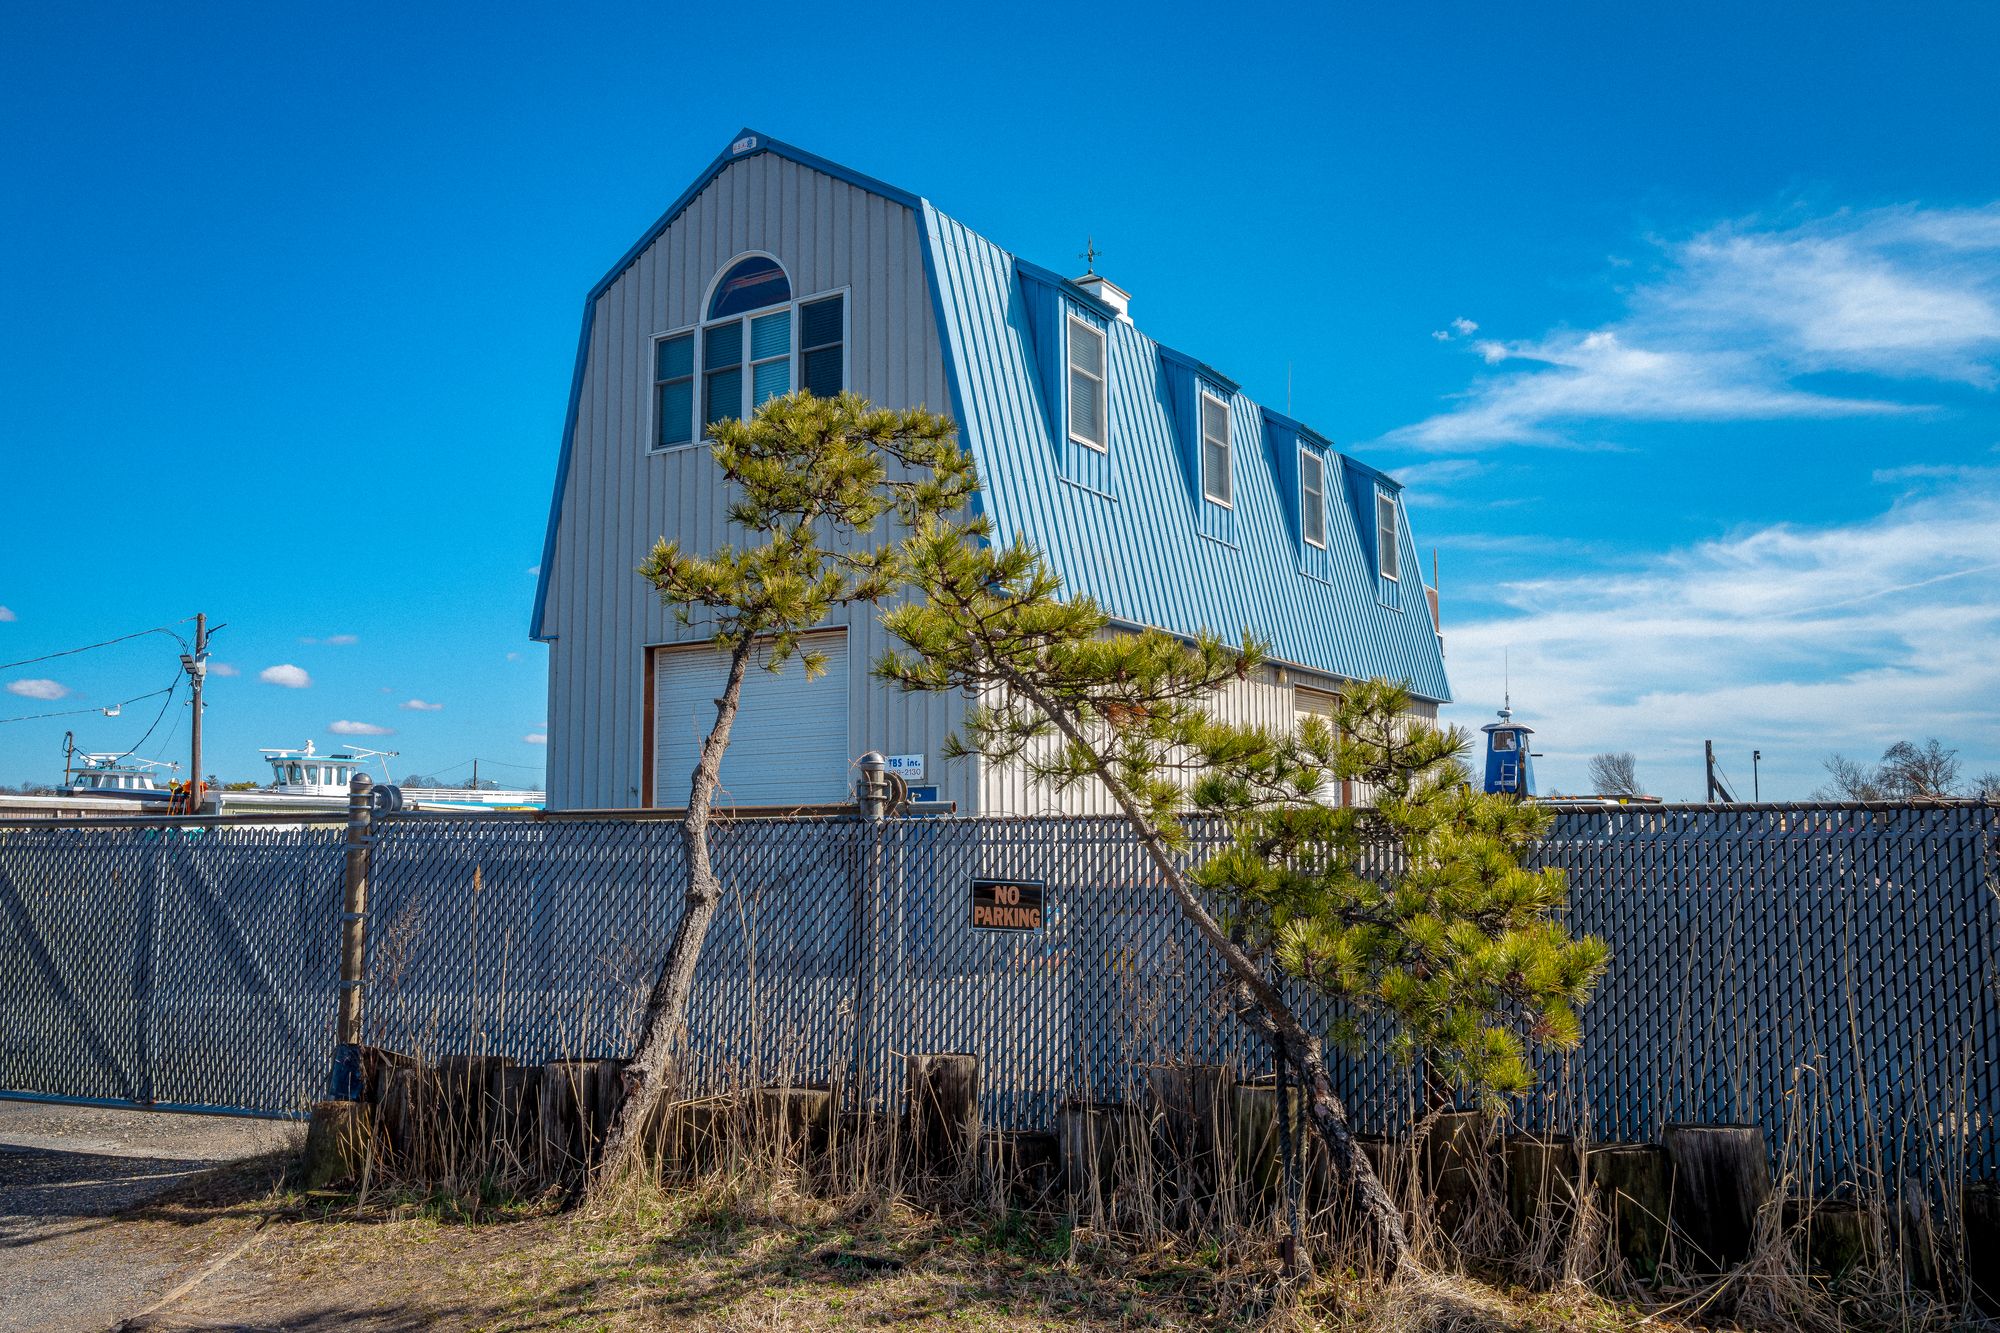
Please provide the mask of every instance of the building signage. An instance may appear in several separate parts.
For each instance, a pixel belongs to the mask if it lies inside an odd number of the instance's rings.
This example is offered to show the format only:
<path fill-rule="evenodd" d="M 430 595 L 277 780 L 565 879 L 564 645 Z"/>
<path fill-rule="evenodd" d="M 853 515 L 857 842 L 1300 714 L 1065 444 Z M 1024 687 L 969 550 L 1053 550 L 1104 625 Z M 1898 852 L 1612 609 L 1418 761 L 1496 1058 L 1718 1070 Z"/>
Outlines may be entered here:
<path fill-rule="evenodd" d="M 920 781 L 924 778 L 925 758 L 922 753 L 886 756 L 887 771 L 900 777 L 907 783 Z"/>
<path fill-rule="evenodd" d="M 972 926 L 976 929 L 1015 931 L 1038 931 L 1042 928 L 1045 886 L 1042 882 L 998 879 L 977 879 L 972 882 Z"/>

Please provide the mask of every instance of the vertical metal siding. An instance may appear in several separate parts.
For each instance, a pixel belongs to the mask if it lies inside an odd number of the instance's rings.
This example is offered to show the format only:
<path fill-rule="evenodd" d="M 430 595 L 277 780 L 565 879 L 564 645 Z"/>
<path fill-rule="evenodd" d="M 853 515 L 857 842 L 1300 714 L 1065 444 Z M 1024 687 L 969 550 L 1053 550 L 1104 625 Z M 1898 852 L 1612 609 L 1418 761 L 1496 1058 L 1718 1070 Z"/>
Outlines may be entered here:
<path fill-rule="evenodd" d="M 1338 677 L 1403 679 L 1427 701 L 1450 698 L 1442 657 L 1427 610 L 1399 611 L 1382 605 L 1372 559 L 1373 533 L 1331 514 L 1324 579 L 1305 575 L 1280 476 L 1271 465 L 1265 416 L 1239 389 L 1118 320 L 1107 327 L 1112 467 L 1107 495 L 1063 483 L 1052 433 L 1061 426 L 1042 410 L 1040 357 L 1026 282 L 1013 256 L 925 204 L 943 335 L 954 371 L 963 432 L 980 468 L 988 509 L 1002 538 L 1024 532 L 1044 551 L 1069 590 L 1096 598 L 1117 617 L 1186 634 L 1209 628 L 1230 635 L 1247 626 L 1269 640 L 1274 657 Z M 1210 516 L 1200 498 L 1196 393 L 1204 382 L 1228 403 L 1231 421 L 1233 510 Z M 1328 451 L 1328 493 L 1350 495 L 1345 458 Z M 1402 530 L 1411 574 L 1416 569 L 1407 520 Z M 1373 485 L 1374 471 L 1356 467 L 1353 480 Z"/>
<path fill-rule="evenodd" d="M 704 449 L 649 454 L 652 339 L 657 333 L 698 323 L 707 284 L 726 262 L 745 249 L 768 251 L 785 264 L 797 296 L 847 289 L 849 387 L 879 404 L 945 406 L 949 395 L 925 277 L 917 219 L 909 207 L 771 151 L 728 162 L 602 293 L 596 302 L 543 617 L 550 644 L 550 799 L 559 808 L 637 805 L 642 774 L 643 669 L 647 647 L 706 637 L 700 623 L 683 629 L 634 570 L 663 534 L 704 550 L 745 535 L 731 529 L 718 476 Z M 942 798 L 972 805 L 976 769 L 939 769 L 935 756 L 963 706 L 952 697 L 908 696 L 873 681 L 866 668 L 888 645 L 873 612 L 862 607 L 840 622 L 850 631 L 849 727 L 855 748 L 930 755 Z"/>

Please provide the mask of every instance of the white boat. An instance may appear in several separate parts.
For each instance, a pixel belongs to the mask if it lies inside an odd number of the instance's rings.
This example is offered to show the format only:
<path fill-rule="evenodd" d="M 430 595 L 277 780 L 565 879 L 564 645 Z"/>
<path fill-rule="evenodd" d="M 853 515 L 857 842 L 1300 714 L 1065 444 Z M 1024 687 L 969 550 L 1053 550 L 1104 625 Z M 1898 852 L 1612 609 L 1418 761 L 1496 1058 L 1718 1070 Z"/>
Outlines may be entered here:
<path fill-rule="evenodd" d="M 179 765 L 132 757 L 128 754 L 74 753 L 60 792 L 68 797 L 96 797 L 134 803 L 133 814 L 150 812 L 154 808 L 164 809 L 172 795 L 168 788 L 160 786 L 155 777 L 156 771 L 177 769 Z"/>
<path fill-rule="evenodd" d="M 346 807 L 352 777 L 370 759 L 396 757 L 396 752 L 352 748 L 321 755 L 311 740 L 298 749 L 265 749 L 261 751 L 273 769 L 273 782 L 262 791 L 222 793 L 224 812 L 279 808 L 308 809 Z M 485 788 L 401 787 L 385 782 L 376 785 L 384 794 L 377 802 L 392 809 L 455 810 L 543 809 L 546 793 L 533 790 Z"/>

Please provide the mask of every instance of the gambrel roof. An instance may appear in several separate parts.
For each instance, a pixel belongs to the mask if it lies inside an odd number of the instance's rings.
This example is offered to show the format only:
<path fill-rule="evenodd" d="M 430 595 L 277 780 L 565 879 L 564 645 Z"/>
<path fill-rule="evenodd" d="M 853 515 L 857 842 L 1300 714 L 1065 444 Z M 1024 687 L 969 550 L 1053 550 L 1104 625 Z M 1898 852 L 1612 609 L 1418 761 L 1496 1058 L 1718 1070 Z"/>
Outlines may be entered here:
<path fill-rule="evenodd" d="M 876 194 L 915 213 L 955 418 L 980 471 L 982 504 L 1000 535 L 1026 534 L 1072 591 L 1090 595 L 1118 620 L 1188 634 L 1207 628 L 1230 636 L 1246 628 L 1269 643 L 1272 658 L 1333 677 L 1401 679 L 1423 699 L 1450 699 L 1438 633 L 1398 482 L 1335 449 L 1326 437 L 1250 399 L 1224 374 L 1147 336 L 1084 288 L 1012 255 L 915 196 L 746 129 L 591 293 L 586 310 L 531 633 L 539 639 L 596 300 L 718 174 L 743 158 L 770 152 Z M 1072 440 L 1066 425 L 1066 347 L 1073 319 L 1105 334 L 1108 447 L 1103 453 Z M 1198 419 L 1204 394 L 1226 404 L 1232 447 L 1230 506 L 1203 499 Z M 1324 547 L 1306 540 L 1301 513 L 1300 456 L 1315 455 L 1323 463 Z M 1394 506 L 1400 580 L 1385 576 L 1377 549 L 1377 505 Z"/>

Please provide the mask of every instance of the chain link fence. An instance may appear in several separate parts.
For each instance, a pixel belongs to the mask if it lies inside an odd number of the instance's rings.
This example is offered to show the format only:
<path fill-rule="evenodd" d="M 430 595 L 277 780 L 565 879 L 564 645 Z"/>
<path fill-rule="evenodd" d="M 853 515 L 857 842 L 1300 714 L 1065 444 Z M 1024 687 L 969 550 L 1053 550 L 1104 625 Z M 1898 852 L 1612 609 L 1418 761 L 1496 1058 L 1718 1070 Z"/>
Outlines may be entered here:
<path fill-rule="evenodd" d="M 1576 1051 L 1544 1061 L 1542 1085 L 1515 1109 L 1519 1123 L 1608 1139 L 1654 1140 L 1667 1122 L 1758 1123 L 1775 1142 L 1811 1138 L 1810 1173 L 1827 1185 L 1861 1172 L 2000 1174 L 2000 990 L 1995 983 L 2000 810 L 1953 806 L 1629 807 L 1560 810 L 1537 858 L 1569 873 L 1572 926 L 1606 938 L 1613 958 Z M 692 1077 L 705 1086 L 829 1081 L 885 1107 L 899 1102 L 904 1052 L 970 1051 L 981 1056 L 983 1114 L 993 1126 L 1047 1126 L 1062 1099 L 1127 1100 L 1150 1062 L 1196 1060 L 1267 1069 L 1268 1058 L 1230 1016 L 1221 971 L 1168 897 L 1137 839 L 1115 818 L 742 820 L 716 824 L 713 853 L 728 894 L 703 955 L 691 1021 Z M 321 1092 L 331 1057 L 343 830 L 313 827 L 0 828 L 0 1087 L 28 1094 L 295 1113 Z M 483 1051 L 527 1061 L 623 1054 L 685 895 L 678 826 L 650 819 L 398 816 L 377 821 L 372 845 L 366 1040 L 428 1055 Z M 1335 1055 L 1340 1091 L 1363 1129 L 1394 1133 L 1416 1105 L 1413 1074 L 1378 1053 Z M 996 931 L 972 925 L 974 880 L 1043 887 L 1040 928 Z M 1197 823 L 1183 858 L 1191 864 L 1219 845 L 1217 827 Z M 1300 995 L 1308 1019 L 1330 1026 L 1333 1009 Z"/>

